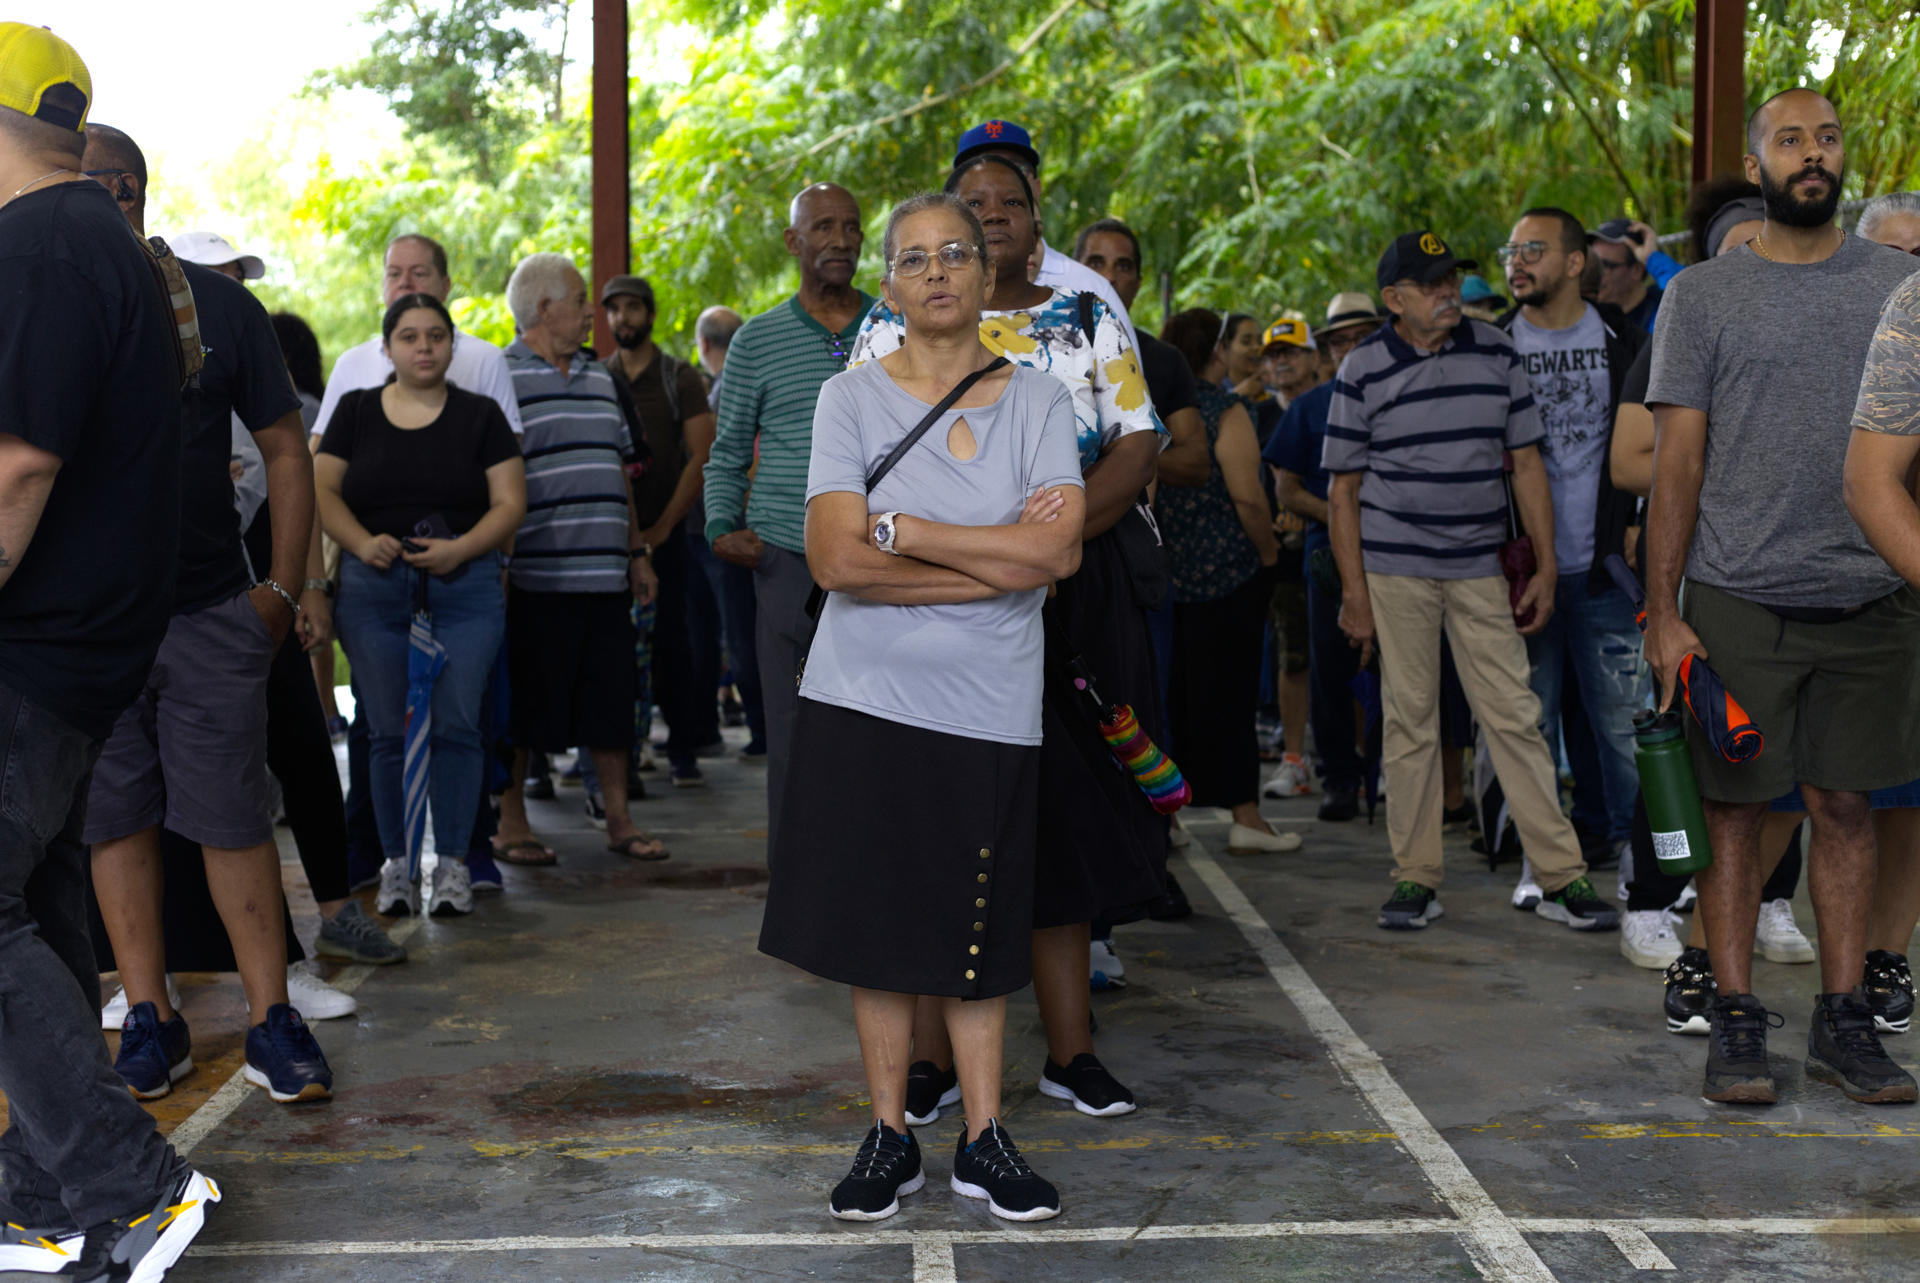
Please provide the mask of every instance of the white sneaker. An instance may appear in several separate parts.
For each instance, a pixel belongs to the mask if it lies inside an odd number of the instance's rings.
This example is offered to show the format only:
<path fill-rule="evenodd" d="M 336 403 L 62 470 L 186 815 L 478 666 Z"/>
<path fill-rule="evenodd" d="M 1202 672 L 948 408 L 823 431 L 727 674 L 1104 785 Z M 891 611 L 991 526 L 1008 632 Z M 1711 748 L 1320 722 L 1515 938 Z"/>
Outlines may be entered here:
<path fill-rule="evenodd" d="M 1517 910 L 1530 911 L 1535 909 L 1544 898 L 1543 889 L 1533 880 L 1530 871 L 1522 874 L 1511 895 L 1511 905 Z"/>
<path fill-rule="evenodd" d="M 1090 944 L 1090 988 L 1097 991 L 1113 988 L 1126 987 L 1124 968 L 1113 947 L 1111 939 L 1093 939 Z"/>
<path fill-rule="evenodd" d="M 1289 755 L 1284 758 L 1262 789 L 1263 797 L 1279 799 L 1310 795 L 1312 791 L 1309 769 L 1297 755 Z"/>
<path fill-rule="evenodd" d="M 1270 832 L 1235 823 L 1229 830 L 1228 851 L 1233 854 L 1258 854 L 1291 852 L 1300 849 L 1303 843 L 1302 835 L 1292 831 Z"/>
<path fill-rule="evenodd" d="M 404 916 L 418 913 L 420 906 L 420 896 L 418 884 L 408 876 L 407 861 L 390 858 L 384 862 L 381 870 L 379 891 L 376 896 L 376 913 L 386 916 Z"/>
<path fill-rule="evenodd" d="M 1768 961 L 1785 964 L 1812 963 L 1817 952 L 1795 923 L 1790 900 L 1776 899 L 1763 903 L 1758 916 L 1755 942 L 1758 949 Z"/>
<path fill-rule="evenodd" d="M 1177 818 L 1171 822 L 1169 833 L 1169 846 L 1173 849 L 1179 849 L 1188 846 L 1192 840 L 1192 836 L 1179 822 Z"/>
<path fill-rule="evenodd" d="M 473 912 L 473 896 L 469 873 L 464 862 L 459 860 L 440 860 L 433 869 L 429 911 L 432 916 L 439 917 L 465 915 Z"/>
<path fill-rule="evenodd" d="M 129 1006 L 124 987 L 119 987 L 101 1010 L 101 1021 L 103 1030 L 118 1032 L 122 1030 Z M 181 999 L 170 973 L 166 978 L 166 990 L 170 1006 L 178 1013 Z"/>
<path fill-rule="evenodd" d="M 287 981 L 290 1004 L 308 1021 L 342 1018 L 354 1014 L 357 1009 L 357 1001 L 350 995 L 325 982 L 312 972 L 312 962 L 303 962 L 289 967 Z"/>
<path fill-rule="evenodd" d="M 1621 954 L 1633 965 L 1647 969 L 1662 970 L 1679 957 L 1683 945 L 1675 933 L 1675 918 L 1666 910 L 1630 910 L 1622 915 L 1620 938 Z"/>

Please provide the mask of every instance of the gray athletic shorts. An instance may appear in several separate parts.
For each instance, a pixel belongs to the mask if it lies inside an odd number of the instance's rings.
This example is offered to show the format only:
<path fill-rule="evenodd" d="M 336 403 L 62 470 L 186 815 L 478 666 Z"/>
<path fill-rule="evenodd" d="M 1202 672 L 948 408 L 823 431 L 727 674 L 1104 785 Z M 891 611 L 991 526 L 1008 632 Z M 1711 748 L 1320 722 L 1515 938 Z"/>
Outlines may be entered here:
<path fill-rule="evenodd" d="M 90 844 L 128 836 L 159 824 L 191 840 L 213 848 L 244 849 L 273 839 L 266 760 L 267 728 L 266 687 L 274 648 L 267 627 L 244 592 L 227 601 L 172 618 L 142 693 L 117 721 L 97 761 L 88 798 L 83 840 Z"/>

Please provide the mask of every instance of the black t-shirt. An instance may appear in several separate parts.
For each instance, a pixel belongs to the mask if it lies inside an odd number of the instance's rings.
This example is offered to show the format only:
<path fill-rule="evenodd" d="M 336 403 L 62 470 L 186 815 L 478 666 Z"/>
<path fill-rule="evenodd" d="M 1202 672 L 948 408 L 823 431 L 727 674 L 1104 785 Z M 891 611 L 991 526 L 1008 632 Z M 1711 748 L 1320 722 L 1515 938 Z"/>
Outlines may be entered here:
<path fill-rule="evenodd" d="M 1196 404 L 1195 379 L 1185 359 L 1178 350 L 1144 331 L 1137 331 L 1141 367 L 1155 410 L 1164 423 L 1171 415 Z"/>
<path fill-rule="evenodd" d="M 685 421 L 710 412 L 706 389 L 693 365 L 675 361 L 678 416 L 664 386 L 664 354 L 659 352 L 636 380 L 628 380 L 616 357 L 605 364 L 617 383 L 625 385 L 653 459 L 633 485 L 637 524 L 644 531 L 660 518 L 671 500 L 688 459 L 684 429 Z"/>
<path fill-rule="evenodd" d="M 223 274 L 189 263 L 184 265 L 194 298 L 205 357 L 197 394 L 190 393 L 182 456 L 181 527 L 174 614 L 188 614 L 234 596 L 249 586 L 229 467 L 233 415 L 250 431 L 258 432 L 301 407 L 265 308 L 243 286 Z"/>
<path fill-rule="evenodd" d="M 491 506 L 485 470 L 522 453 L 498 403 L 449 384 L 446 404 L 437 420 L 419 429 L 400 429 L 390 422 L 381 403 L 382 387 L 354 390 L 341 398 L 322 439 L 321 450 L 348 462 L 341 498 L 370 534 L 410 537 L 421 519 L 437 513 L 456 536 L 469 532 Z"/>
<path fill-rule="evenodd" d="M 3 550 L 18 565 L 0 592 L 0 679 L 86 733 L 103 738 L 143 685 L 170 617 L 179 534 L 181 414 L 173 315 L 120 209 L 103 187 L 87 181 L 44 188 L 0 207 L 0 429 L 63 460 L 28 548 Z"/>
<path fill-rule="evenodd" d="M 1653 347 L 1653 343 L 1649 341 L 1642 345 L 1637 356 L 1624 377 L 1619 401 L 1624 404 L 1644 404 L 1649 386 Z"/>

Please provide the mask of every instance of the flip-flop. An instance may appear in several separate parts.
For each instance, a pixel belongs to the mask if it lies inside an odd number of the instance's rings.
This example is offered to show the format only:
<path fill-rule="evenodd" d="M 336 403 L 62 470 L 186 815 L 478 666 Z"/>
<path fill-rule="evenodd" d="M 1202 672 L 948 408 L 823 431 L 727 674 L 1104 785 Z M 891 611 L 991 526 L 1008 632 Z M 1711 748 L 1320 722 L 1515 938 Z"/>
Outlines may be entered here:
<path fill-rule="evenodd" d="M 643 848 L 659 842 L 659 839 L 637 832 L 616 843 L 609 843 L 607 850 L 636 860 L 651 861 L 668 858 L 669 853 L 661 843 L 659 850 L 635 850 L 636 844 Z"/>
<path fill-rule="evenodd" d="M 555 852 L 537 839 L 526 838 L 495 845 L 493 853 L 496 859 L 512 865 L 527 867 L 549 866 L 557 864 L 558 858 Z"/>

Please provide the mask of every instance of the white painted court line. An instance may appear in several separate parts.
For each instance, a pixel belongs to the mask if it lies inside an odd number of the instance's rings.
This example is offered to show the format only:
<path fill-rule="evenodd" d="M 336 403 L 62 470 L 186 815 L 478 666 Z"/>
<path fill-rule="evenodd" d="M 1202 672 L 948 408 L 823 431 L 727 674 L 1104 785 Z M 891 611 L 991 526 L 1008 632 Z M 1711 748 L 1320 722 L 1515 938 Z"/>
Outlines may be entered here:
<path fill-rule="evenodd" d="M 1637 1270 L 1672 1271 L 1678 1269 L 1644 1231 L 1633 1227 L 1615 1226 L 1604 1230 L 1607 1236 Z"/>
<path fill-rule="evenodd" d="M 1423 1171 L 1441 1201 L 1465 1223 L 1462 1244 L 1482 1275 L 1493 1283 L 1551 1283 L 1554 1276 L 1509 1217 L 1505 1215 L 1451 1147 L 1388 1072 L 1378 1055 L 1363 1041 L 1295 959 L 1254 906 L 1207 852 L 1191 844 L 1181 854 L 1264 962 L 1270 974 L 1326 1048 L 1337 1069 L 1353 1084 Z"/>
<path fill-rule="evenodd" d="M 217 1091 L 166 1138 L 183 1159 L 239 1108 L 256 1088 L 245 1079 L 244 1063 Z M 344 970 L 331 983 L 337 989 L 350 993 L 357 989 L 376 968 L 368 964 L 357 964 Z M 420 915 L 413 915 L 387 933 L 396 943 L 403 943 L 419 929 L 422 920 Z"/>

